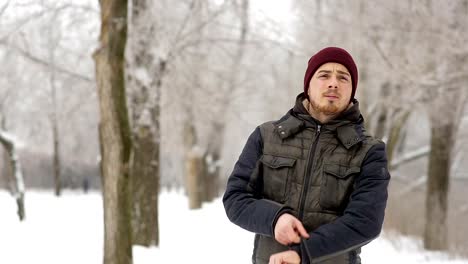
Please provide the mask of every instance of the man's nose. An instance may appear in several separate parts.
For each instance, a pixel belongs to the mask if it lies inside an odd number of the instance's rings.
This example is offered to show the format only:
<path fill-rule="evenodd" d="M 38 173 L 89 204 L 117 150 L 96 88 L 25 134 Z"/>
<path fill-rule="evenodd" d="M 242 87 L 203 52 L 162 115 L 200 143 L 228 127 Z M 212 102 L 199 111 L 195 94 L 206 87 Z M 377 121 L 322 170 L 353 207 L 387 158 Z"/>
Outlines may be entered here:
<path fill-rule="evenodd" d="M 336 88 L 334 89 L 338 88 L 338 81 L 336 77 L 334 76 L 330 78 L 330 82 L 329 83 L 328 88 Z"/>

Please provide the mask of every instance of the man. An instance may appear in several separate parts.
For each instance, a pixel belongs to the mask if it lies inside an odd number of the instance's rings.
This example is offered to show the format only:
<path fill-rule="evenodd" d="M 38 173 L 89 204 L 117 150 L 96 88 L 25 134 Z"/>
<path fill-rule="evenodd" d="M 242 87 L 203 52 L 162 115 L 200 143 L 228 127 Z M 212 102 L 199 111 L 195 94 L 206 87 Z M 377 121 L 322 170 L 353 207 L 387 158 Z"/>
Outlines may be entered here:
<path fill-rule="evenodd" d="M 304 93 L 298 94 L 294 107 L 279 120 L 262 124 L 251 134 L 229 179 L 223 200 L 228 218 L 234 223 L 256 234 L 252 259 L 253 263 L 360 263 L 360 247 L 377 237 L 381 230 L 387 198 L 387 188 L 390 177 L 388 172 L 384 143 L 371 137 L 365 130 L 358 102 L 354 97 L 358 81 L 358 70 L 351 55 L 343 49 L 329 46 L 310 58 L 304 80 Z"/>

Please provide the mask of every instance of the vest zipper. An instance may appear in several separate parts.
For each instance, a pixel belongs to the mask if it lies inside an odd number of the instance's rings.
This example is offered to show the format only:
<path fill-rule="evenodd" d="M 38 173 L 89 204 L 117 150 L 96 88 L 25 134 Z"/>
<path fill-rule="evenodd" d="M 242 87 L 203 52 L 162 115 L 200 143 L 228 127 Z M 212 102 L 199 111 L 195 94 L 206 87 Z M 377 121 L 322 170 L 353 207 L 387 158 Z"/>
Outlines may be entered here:
<path fill-rule="evenodd" d="M 302 189 L 299 211 L 299 219 L 302 223 L 303 219 L 303 218 L 305 202 L 309 186 L 310 178 L 311 178 L 310 173 L 312 167 L 318 141 L 320 135 L 321 125 L 317 125 L 317 130 L 315 136 L 315 140 L 312 145 L 312 146 L 309 150 L 309 158 L 308 160 L 309 162 L 305 173 L 303 185 L 303 191 Z"/>

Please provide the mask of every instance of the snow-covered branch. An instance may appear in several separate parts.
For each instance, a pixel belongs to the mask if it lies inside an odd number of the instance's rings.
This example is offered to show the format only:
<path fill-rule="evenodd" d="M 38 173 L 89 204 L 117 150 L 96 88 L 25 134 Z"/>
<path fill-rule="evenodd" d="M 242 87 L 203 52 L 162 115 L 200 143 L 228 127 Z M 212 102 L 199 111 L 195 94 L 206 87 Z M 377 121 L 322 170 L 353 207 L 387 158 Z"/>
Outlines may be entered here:
<path fill-rule="evenodd" d="M 17 151 L 17 145 L 13 137 L 4 131 L 0 130 L 0 142 L 5 148 L 9 156 L 11 163 L 11 167 L 13 172 L 15 187 L 12 191 L 13 195 L 16 200 L 18 208 L 18 214 L 20 221 L 24 220 L 25 216 L 24 201 L 24 193 L 25 191 L 23 177 L 20 163 L 18 158 Z"/>
<path fill-rule="evenodd" d="M 3 6 L 0 7 L 0 18 L 4 13 L 7 8 L 8 8 L 10 1 L 6 1 Z"/>

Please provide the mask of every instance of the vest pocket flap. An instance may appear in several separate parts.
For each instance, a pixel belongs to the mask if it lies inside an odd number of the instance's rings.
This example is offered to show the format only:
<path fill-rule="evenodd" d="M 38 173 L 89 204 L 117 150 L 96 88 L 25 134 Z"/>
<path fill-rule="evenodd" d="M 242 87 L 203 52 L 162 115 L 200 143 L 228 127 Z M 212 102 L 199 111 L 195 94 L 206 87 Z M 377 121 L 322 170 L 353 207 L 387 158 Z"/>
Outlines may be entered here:
<path fill-rule="evenodd" d="M 350 175 L 352 174 L 359 173 L 360 171 L 360 167 L 349 167 L 338 164 L 324 164 L 323 171 L 328 174 L 330 174 L 338 178 L 346 178 Z"/>
<path fill-rule="evenodd" d="M 345 175 L 347 176 L 353 174 L 360 173 L 361 169 L 360 167 L 351 167 L 347 169 Z"/>
<path fill-rule="evenodd" d="M 292 167 L 294 164 L 296 160 L 296 159 L 269 155 L 263 155 L 261 159 L 261 162 L 265 164 L 267 166 L 274 169 L 282 167 Z"/>

